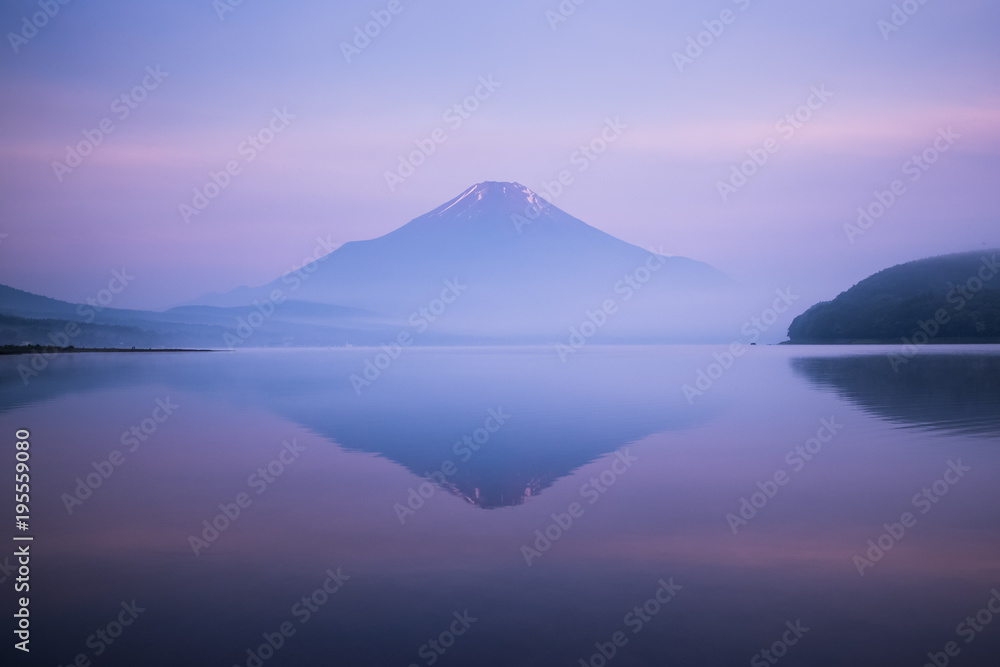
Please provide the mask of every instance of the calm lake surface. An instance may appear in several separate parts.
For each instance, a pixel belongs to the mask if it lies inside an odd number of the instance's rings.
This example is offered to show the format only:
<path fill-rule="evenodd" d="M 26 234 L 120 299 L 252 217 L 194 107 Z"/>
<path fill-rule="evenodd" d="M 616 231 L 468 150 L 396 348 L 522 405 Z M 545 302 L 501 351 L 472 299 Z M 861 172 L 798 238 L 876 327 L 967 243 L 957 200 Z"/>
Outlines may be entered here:
<path fill-rule="evenodd" d="M 1000 502 L 1000 348 L 929 346 L 894 371 L 884 347 L 753 347 L 724 370 L 710 367 L 722 347 L 591 347 L 560 361 L 553 349 L 407 349 L 358 393 L 350 382 L 377 350 L 330 349 L 197 353 L 61 355 L 25 386 L 15 368 L 28 357 L 0 358 L 0 424 L 8 492 L 16 429 L 30 429 L 32 460 L 32 665 L 70 665 L 81 653 L 94 665 L 399 665 L 595 665 L 924 665 L 953 642 L 949 665 L 1000 665 Z M 700 370 L 719 377 L 693 395 Z"/>

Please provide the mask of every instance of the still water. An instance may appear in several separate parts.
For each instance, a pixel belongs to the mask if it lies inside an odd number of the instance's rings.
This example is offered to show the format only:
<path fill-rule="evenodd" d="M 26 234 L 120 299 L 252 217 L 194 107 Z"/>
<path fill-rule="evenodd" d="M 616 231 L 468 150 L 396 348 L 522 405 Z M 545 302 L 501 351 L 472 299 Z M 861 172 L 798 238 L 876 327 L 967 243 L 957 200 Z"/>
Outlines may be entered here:
<path fill-rule="evenodd" d="M 725 368 L 711 366 L 722 347 L 591 347 L 561 361 L 552 349 L 407 349 L 368 384 L 354 382 L 376 350 L 339 349 L 59 356 L 25 386 L 15 369 L 26 357 L 0 358 L 0 417 L 6 481 L 12 478 L 14 432 L 30 429 L 32 460 L 31 663 L 41 665 L 289 665 L 410 666 L 920 665 L 938 663 L 972 667 L 1000 664 L 1000 439 L 1000 349 L 934 346 L 894 370 L 883 348 L 754 347 Z"/>

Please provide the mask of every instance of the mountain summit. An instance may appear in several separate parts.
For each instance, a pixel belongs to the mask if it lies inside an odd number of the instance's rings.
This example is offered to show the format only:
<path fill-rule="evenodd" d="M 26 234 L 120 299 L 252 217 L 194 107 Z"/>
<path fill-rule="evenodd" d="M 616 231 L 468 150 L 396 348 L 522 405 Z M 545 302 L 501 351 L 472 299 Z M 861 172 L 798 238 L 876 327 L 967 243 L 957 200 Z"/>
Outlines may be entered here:
<path fill-rule="evenodd" d="M 688 306 L 704 308 L 713 298 L 705 295 L 728 284 L 727 277 L 708 265 L 681 257 L 668 257 L 622 241 L 573 217 L 519 183 L 483 182 L 468 188 L 458 196 L 380 238 L 348 243 L 303 269 L 255 289 L 242 288 L 228 294 L 205 297 L 197 303 L 218 306 L 245 306 L 280 289 L 287 299 L 356 308 L 377 312 L 404 325 L 417 324 L 440 335 L 510 340 L 557 340 L 610 300 L 614 303 L 606 331 L 619 338 L 644 337 L 694 340 L 704 337 L 705 321 Z M 447 309 L 430 320 L 419 313 L 451 289 Z"/>
<path fill-rule="evenodd" d="M 473 186 L 454 199 L 432 211 L 424 217 L 430 216 L 473 219 L 483 212 L 503 208 L 512 211 L 526 212 L 533 208 L 541 209 L 552 206 L 528 188 L 518 183 L 511 183 L 488 181 Z"/>
<path fill-rule="evenodd" d="M 527 187 L 517 183 L 487 181 L 470 187 L 461 194 L 426 214 L 415 219 L 388 235 L 417 233 L 424 234 L 444 226 L 459 225 L 477 236 L 486 236 L 492 239 L 520 236 L 539 228 L 557 228 L 567 238 L 573 234 L 597 234 L 610 239 L 614 238 L 566 213 Z"/>

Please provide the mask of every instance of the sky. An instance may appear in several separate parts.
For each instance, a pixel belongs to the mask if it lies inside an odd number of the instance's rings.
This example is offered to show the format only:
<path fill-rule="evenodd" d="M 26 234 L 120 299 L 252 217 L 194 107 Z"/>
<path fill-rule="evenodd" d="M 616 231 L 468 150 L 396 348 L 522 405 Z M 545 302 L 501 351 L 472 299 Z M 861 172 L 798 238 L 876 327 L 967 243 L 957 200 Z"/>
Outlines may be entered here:
<path fill-rule="evenodd" d="M 615 0 L 510 0 L 503 2 L 185 0 L 143 3 L 108 0 L 100 3 L 10 0 L 0 10 L 0 156 L 0 283 L 78 303 L 106 287 L 116 271 L 132 276 L 114 306 L 164 309 L 212 292 L 266 283 L 330 246 L 384 235 L 484 180 L 518 181 L 573 215 L 630 243 L 704 261 L 761 290 L 791 287 L 809 302 L 832 297 L 873 272 L 904 261 L 944 253 L 1000 247 L 1000 5 L 990 0 L 836 0 L 718 0 L 696 3 Z M 882 213 L 858 227 L 859 207 Z M 399 167 L 418 147 L 413 172 Z"/>

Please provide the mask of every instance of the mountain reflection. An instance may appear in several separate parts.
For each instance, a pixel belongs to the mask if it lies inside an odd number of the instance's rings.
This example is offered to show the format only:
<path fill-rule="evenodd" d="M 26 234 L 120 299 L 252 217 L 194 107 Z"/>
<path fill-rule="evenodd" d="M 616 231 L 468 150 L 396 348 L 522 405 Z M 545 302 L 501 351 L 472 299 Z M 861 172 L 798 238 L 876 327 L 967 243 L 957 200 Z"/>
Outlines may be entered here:
<path fill-rule="evenodd" d="M 1000 434 L 1000 354 L 938 354 L 928 353 L 914 356 L 894 370 L 886 354 L 830 357 L 791 358 L 792 369 L 816 386 L 832 390 L 851 403 L 882 419 L 905 426 L 958 433 L 996 436 Z"/>
<path fill-rule="evenodd" d="M 481 509 L 520 505 L 585 464 L 652 434 L 707 422 L 719 409 L 711 400 L 690 407 L 679 390 L 691 368 L 683 355 L 624 354 L 612 348 L 588 350 L 562 363 L 551 348 L 465 352 L 453 350 L 410 349 L 359 395 L 348 379 L 365 364 L 365 350 L 304 350 L 158 355 L 128 358 L 112 355 L 63 355 L 25 388 L 11 368 L 0 374 L 0 411 L 53 399 L 65 393 L 91 392 L 126 386 L 157 385 L 214 400 L 222 399 L 243 408 L 262 409 L 297 423 L 352 452 L 363 452 L 385 457 Z"/>

